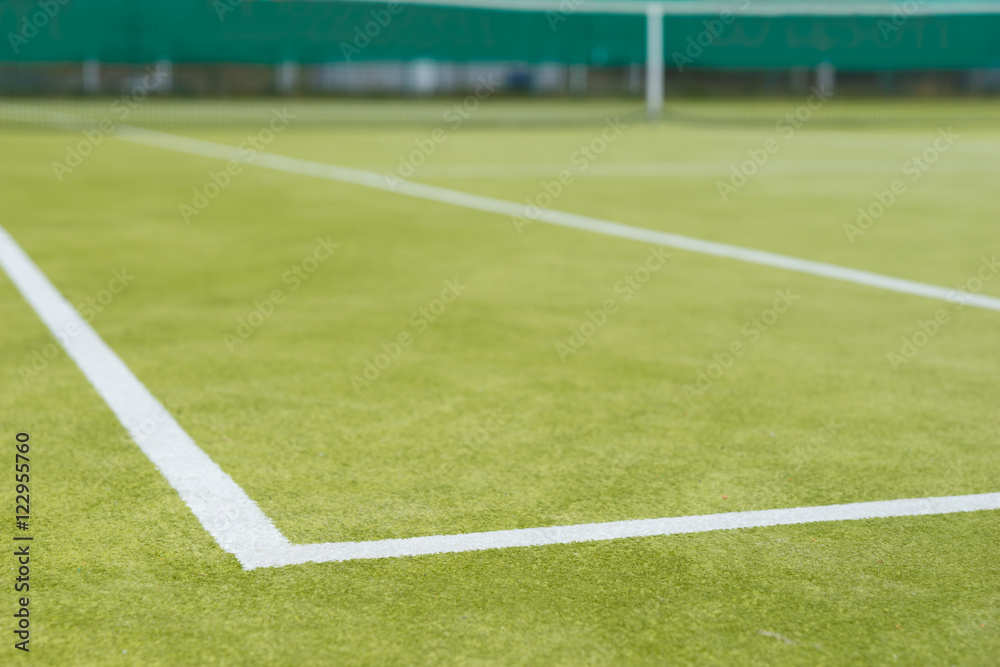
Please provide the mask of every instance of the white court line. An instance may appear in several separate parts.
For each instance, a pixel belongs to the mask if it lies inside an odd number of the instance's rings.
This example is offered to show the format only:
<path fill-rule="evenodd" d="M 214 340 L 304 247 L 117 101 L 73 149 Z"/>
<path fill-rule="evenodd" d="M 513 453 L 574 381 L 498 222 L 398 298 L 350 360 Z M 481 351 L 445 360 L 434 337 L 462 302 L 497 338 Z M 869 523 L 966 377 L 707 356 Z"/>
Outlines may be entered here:
<path fill-rule="evenodd" d="M 236 483 L 209 458 L 77 312 L 17 244 L 0 227 L 0 265 L 52 333 L 67 332 L 71 323 L 79 333 L 60 337 L 67 351 L 131 436 L 221 547 L 235 556 L 245 570 L 307 563 L 438 554 L 516 547 L 524 547 L 795 524 L 954 513 L 1000 509 L 1000 493 L 896 500 L 652 519 L 633 520 L 359 542 L 291 544 Z"/>
<path fill-rule="evenodd" d="M 288 541 L 237 484 L 203 451 L 60 293 L 13 239 L 0 227 L 0 265 L 23 296 L 58 340 L 65 340 L 63 346 L 139 447 L 178 493 L 206 529 L 226 552 L 233 553 L 245 568 L 258 567 L 271 562 L 269 555 L 288 545 Z"/>
<path fill-rule="evenodd" d="M 742 261 L 912 295 L 963 304 L 1000 312 L 1000 298 L 977 294 L 856 269 L 722 243 L 710 241 L 549 209 L 540 209 L 536 215 L 528 215 L 528 205 L 410 181 L 390 181 L 384 176 L 368 171 L 261 152 L 250 161 L 234 147 L 223 144 L 123 125 L 114 136 L 130 142 L 209 158 L 249 163 L 279 171 L 357 185 L 485 212 L 531 219 L 535 221 L 616 237 L 655 244 L 692 252 Z"/>
<path fill-rule="evenodd" d="M 733 167 L 742 157 L 733 162 L 718 162 L 700 161 L 596 163 L 589 164 L 586 171 L 572 173 L 575 178 L 612 178 L 705 177 L 728 178 Z M 770 160 L 758 169 L 756 176 L 774 176 L 857 175 L 892 175 L 901 173 L 901 160 Z M 487 178 L 551 178 L 570 167 L 566 164 L 531 163 L 527 164 L 450 164 L 422 165 L 416 169 L 416 175 L 423 178 L 468 179 Z M 994 156 L 984 156 L 971 163 L 967 159 L 960 162 L 944 162 L 935 166 L 935 173 L 992 173 L 1000 171 L 1000 161 Z M 392 172 L 397 167 L 390 165 L 357 167 L 363 170 L 381 173 Z"/>
<path fill-rule="evenodd" d="M 680 534 L 810 523 L 955 513 L 1000 509 L 1000 493 L 868 502 L 834 505 L 765 510 L 547 527 L 359 542 L 289 545 L 283 555 L 287 564 L 438 554 L 502 548 L 522 547 Z"/>

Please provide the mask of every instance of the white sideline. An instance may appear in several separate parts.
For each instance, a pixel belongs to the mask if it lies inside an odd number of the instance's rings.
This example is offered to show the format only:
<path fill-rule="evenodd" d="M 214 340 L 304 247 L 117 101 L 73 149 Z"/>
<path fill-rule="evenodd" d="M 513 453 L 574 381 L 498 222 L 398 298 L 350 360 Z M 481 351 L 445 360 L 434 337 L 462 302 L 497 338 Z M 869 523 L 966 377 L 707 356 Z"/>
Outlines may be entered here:
<path fill-rule="evenodd" d="M 147 456 L 189 507 L 204 527 L 225 551 L 234 554 L 244 567 L 254 567 L 270 561 L 267 557 L 277 549 L 286 547 L 288 542 L 241 488 L 203 451 L 69 303 L 13 239 L 0 226 L 0 265 L 26 300 L 57 339 L 63 341 L 63 346 L 142 451 Z"/>
<path fill-rule="evenodd" d="M 384 176 L 367 171 L 262 152 L 249 161 L 233 146 L 129 126 L 122 126 L 115 137 L 134 143 L 216 159 L 249 163 L 279 171 L 357 185 L 485 212 L 501 214 L 610 236 L 656 244 L 697 253 L 737 260 L 912 295 L 952 302 L 960 301 L 967 305 L 1000 312 L 1000 298 L 977 294 L 841 266 L 649 229 L 550 209 L 540 209 L 534 216 L 529 216 L 526 205 L 411 181 L 390 181 Z"/>
<path fill-rule="evenodd" d="M 46 325 L 63 343 L 65 349 L 144 453 L 149 458 L 223 550 L 233 554 L 245 570 L 317 562 L 423 555 L 616 539 L 819 522 L 953 513 L 1000 509 L 1000 493 L 895 500 L 808 507 L 571 525 L 359 542 L 291 544 L 236 483 L 208 457 L 121 360 L 71 306 L 19 246 L 0 227 L 0 266 Z"/>

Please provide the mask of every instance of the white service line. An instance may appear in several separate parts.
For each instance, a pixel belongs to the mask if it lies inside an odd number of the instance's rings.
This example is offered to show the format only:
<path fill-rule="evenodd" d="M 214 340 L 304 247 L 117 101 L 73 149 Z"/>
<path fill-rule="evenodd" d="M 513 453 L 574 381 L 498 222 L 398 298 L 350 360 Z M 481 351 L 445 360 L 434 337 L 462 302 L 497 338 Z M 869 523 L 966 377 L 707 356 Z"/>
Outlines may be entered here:
<path fill-rule="evenodd" d="M 1000 312 L 1000 298 L 966 292 L 949 288 L 826 263 L 643 228 L 551 209 L 541 209 L 534 215 L 528 215 L 528 205 L 410 181 L 390 181 L 385 176 L 363 170 L 261 152 L 250 160 L 233 146 L 124 125 L 114 136 L 130 142 L 216 159 L 249 163 L 279 171 L 357 185 L 485 212 L 513 216 L 605 235 L 660 245 L 702 254 L 731 259 L 907 294 L 968 305 Z"/>
<path fill-rule="evenodd" d="M 735 162 L 685 161 L 662 162 L 610 162 L 589 164 L 586 171 L 573 174 L 575 178 L 656 178 L 677 177 L 700 178 L 728 178 Z M 771 160 L 760 167 L 756 176 L 770 176 L 863 175 L 892 175 L 901 173 L 901 161 L 884 160 Z M 415 170 L 420 178 L 467 179 L 498 178 L 551 178 L 567 168 L 566 164 L 533 163 L 529 164 L 447 164 L 423 165 Z M 992 173 L 1000 171 L 1000 162 L 995 158 L 979 158 L 974 164 L 968 161 L 944 163 L 935 166 L 936 173 Z M 397 167 L 388 165 L 358 167 L 366 171 L 391 172 Z"/>

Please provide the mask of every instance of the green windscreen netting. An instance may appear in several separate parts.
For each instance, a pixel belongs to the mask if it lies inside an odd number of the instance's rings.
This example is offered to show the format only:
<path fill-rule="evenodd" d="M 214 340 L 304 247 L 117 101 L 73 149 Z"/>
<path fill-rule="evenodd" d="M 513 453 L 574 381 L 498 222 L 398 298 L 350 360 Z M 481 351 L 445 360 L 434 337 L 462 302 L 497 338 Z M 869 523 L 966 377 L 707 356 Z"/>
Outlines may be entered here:
<path fill-rule="evenodd" d="M 603 118 L 610 112 L 642 115 L 649 104 L 651 58 L 660 58 L 664 118 L 766 120 L 817 91 L 824 93 L 823 115 L 837 121 L 901 120 L 931 116 L 942 102 L 986 121 L 997 117 L 1000 67 L 1000 5 L 982 0 L 908 0 L 901 2 L 666 1 L 653 4 L 628 0 L 452 3 L 225 0 L 0 0 L 0 123 L 49 122 L 57 112 L 67 118 L 101 113 L 116 101 L 129 107 L 129 122 L 171 124 L 255 121 L 279 98 L 301 110 L 300 118 L 315 123 L 438 121 L 451 101 L 462 111 L 474 104 L 476 122 L 562 122 Z M 657 22 L 663 49 L 650 49 L 650 22 Z"/>

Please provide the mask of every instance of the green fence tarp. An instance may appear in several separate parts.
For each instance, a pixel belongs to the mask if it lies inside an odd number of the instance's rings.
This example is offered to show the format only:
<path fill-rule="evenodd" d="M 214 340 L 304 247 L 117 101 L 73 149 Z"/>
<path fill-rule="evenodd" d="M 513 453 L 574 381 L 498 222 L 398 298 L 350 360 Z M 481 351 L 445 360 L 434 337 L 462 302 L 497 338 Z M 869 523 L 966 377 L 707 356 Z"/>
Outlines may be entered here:
<path fill-rule="evenodd" d="M 539 12 L 354 2 L 273 2 L 247 0 L 0 0 L 0 63 L 71 62 L 95 59 L 108 63 L 146 64 L 163 58 L 178 63 L 226 63 L 275 64 L 289 59 L 305 64 L 332 62 L 429 59 L 457 62 L 521 61 L 614 66 L 645 62 L 645 17 L 625 14 L 591 14 L 575 11 Z M 718 14 L 665 17 L 665 56 L 668 67 L 759 68 L 814 66 L 824 61 L 848 70 L 1000 67 L 1000 15 L 825 17 L 821 16 L 741 17 L 722 22 Z"/>

